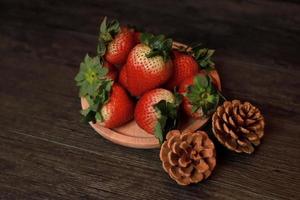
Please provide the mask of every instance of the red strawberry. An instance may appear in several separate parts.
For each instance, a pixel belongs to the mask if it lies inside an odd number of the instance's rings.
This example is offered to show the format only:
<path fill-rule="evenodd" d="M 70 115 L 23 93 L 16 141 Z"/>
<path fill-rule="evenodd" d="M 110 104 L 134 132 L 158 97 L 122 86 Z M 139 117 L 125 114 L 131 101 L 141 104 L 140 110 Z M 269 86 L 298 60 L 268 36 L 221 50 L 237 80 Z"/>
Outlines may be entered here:
<path fill-rule="evenodd" d="M 127 76 L 126 65 L 124 65 L 121 69 L 119 77 L 119 82 L 123 87 L 127 89 L 128 85 L 127 87 Z"/>
<path fill-rule="evenodd" d="M 139 96 L 146 92 L 150 90 L 158 87 L 165 83 L 168 80 L 172 73 L 172 62 L 169 57 L 170 52 L 172 44 L 172 39 L 165 39 L 165 37 L 161 35 L 159 36 L 155 36 L 148 34 L 142 34 L 141 39 L 143 43 L 135 46 L 130 53 L 127 59 L 126 67 L 128 80 L 127 83 L 129 92 L 134 96 Z"/>
<path fill-rule="evenodd" d="M 87 100 L 89 105 L 88 109 L 81 110 L 81 114 L 85 117 L 82 119 L 86 122 L 91 122 L 95 123 L 97 121 L 104 126 L 109 128 L 113 128 L 121 125 L 127 122 L 133 118 L 134 106 L 132 101 L 125 90 L 118 84 L 113 82 L 114 81 L 107 77 L 108 70 L 101 65 L 98 57 L 91 57 L 86 55 L 83 62 L 80 65 L 80 70 L 75 79 L 80 89 L 79 95 Z M 108 63 L 107 68 L 110 67 Z"/>
<path fill-rule="evenodd" d="M 108 43 L 107 49 L 105 55 L 105 59 L 111 63 L 116 65 L 125 63 L 128 55 L 130 51 L 134 46 L 135 44 L 135 40 L 134 33 L 128 29 L 126 28 L 121 28 L 120 32 L 118 33 L 110 43 Z"/>
<path fill-rule="evenodd" d="M 104 104 L 100 109 L 100 113 L 102 117 L 102 121 L 100 124 L 108 128 L 114 128 L 124 124 L 125 123 L 129 121 L 133 118 L 134 109 L 134 105 L 132 101 L 126 92 L 120 85 L 115 83 L 112 87 L 110 96 L 107 103 Z"/>
<path fill-rule="evenodd" d="M 214 112 L 219 101 L 219 96 L 218 92 L 213 85 L 211 78 L 202 74 L 197 74 L 186 79 L 181 83 L 179 89 L 179 93 L 183 95 L 183 100 L 182 105 L 185 112 L 188 116 L 195 118 L 204 118 Z"/>
<path fill-rule="evenodd" d="M 178 103 L 176 98 L 173 93 L 165 89 L 158 88 L 147 92 L 140 98 L 136 106 L 134 114 L 135 120 L 138 125 L 143 129 L 150 134 L 155 134 L 162 143 L 164 136 L 168 130 L 172 129 L 176 125 L 177 111 Z"/>
<path fill-rule="evenodd" d="M 194 58 L 192 56 L 185 53 L 182 53 L 178 51 L 173 51 L 174 57 L 172 60 L 173 62 L 173 73 L 166 85 L 166 88 L 172 90 L 177 86 L 185 79 L 189 77 L 197 74 L 199 68 L 198 64 Z"/>
<path fill-rule="evenodd" d="M 131 49 L 134 47 L 135 43 L 135 37 L 134 32 L 130 29 L 126 27 L 124 27 L 120 28 L 119 22 L 115 20 L 108 22 L 107 23 L 107 18 L 105 17 L 102 22 L 100 27 L 99 42 L 97 48 L 97 52 L 101 58 L 103 55 L 105 59 L 106 60 L 112 64 L 117 65 L 124 64 Z"/>
<path fill-rule="evenodd" d="M 115 66 L 111 64 L 106 61 L 104 61 L 104 65 L 103 66 L 107 68 L 108 68 L 109 71 L 108 72 L 106 76 L 112 80 L 116 80 L 117 78 L 118 71 L 117 70 Z"/>

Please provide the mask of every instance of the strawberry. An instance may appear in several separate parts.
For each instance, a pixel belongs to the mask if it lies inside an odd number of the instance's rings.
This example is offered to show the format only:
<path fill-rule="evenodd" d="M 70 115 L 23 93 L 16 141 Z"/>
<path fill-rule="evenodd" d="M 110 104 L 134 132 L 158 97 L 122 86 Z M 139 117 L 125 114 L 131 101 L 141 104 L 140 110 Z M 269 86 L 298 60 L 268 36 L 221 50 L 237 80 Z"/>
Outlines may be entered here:
<path fill-rule="evenodd" d="M 100 114 L 102 117 L 101 123 L 100 124 L 108 128 L 114 128 L 124 124 L 129 121 L 133 118 L 134 109 L 134 105 L 132 101 L 129 97 L 125 90 L 118 84 L 114 83 L 112 87 L 110 96 L 108 102 L 103 105 L 100 110 Z"/>
<path fill-rule="evenodd" d="M 101 126 L 109 128 L 114 128 L 122 125 L 129 121 L 133 118 L 134 108 L 134 104 L 124 89 L 118 84 L 111 81 L 101 86 L 98 95 L 92 99 L 89 95 L 86 98 L 90 106 L 86 109 L 81 111 L 81 114 L 85 116 L 84 120 L 87 122 L 93 121 L 91 122 L 96 123 L 97 120 Z"/>
<path fill-rule="evenodd" d="M 195 118 L 204 118 L 208 116 L 214 112 L 218 104 L 219 100 L 219 93 L 215 88 L 210 77 L 202 74 L 197 74 L 186 79 L 181 83 L 179 89 L 179 93 L 183 95 L 183 101 L 182 103 L 183 109 L 188 116 Z"/>
<path fill-rule="evenodd" d="M 118 75 L 118 72 L 115 66 L 106 61 L 105 60 L 103 66 L 107 68 L 108 68 L 108 72 L 106 76 L 112 80 L 116 80 Z"/>
<path fill-rule="evenodd" d="M 88 101 L 89 107 L 86 109 L 81 111 L 81 113 L 84 117 L 84 122 L 94 122 L 99 121 L 102 125 L 109 128 L 113 128 L 121 125 L 127 122 L 133 118 L 134 106 L 132 101 L 124 89 L 118 84 L 113 82 L 112 78 L 109 78 L 108 70 L 111 66 L 106 62 L 107 67 L 104 67 L 100 61 L 101 59 L 98 57 L 91 57 L 88 55 L 86 55 L 83 62 L 80 65 L 80 69 L 79 73 L 75 77 L 77 84 L 80 88 L 79 96 L 84 98 Z"/>
<path fill-rule="evenodd" d="M 174 58 L 172 59 L 173 63 L 173 72 L 172 76 L 166 84 L 166 88 L 172 90 L 177 86 L 185 79 L 189 77 L 197 74 L 199 68 L 198 64 L 194 58 L 192 56 L 182 52 L 177 51 L 173 51 Z"/>
<path fill-rule="evenodd" d="M 127 59 L 126 66 L 127 75 L 128 79 L 127 83 L 129 92 L 134 96 L 139 96 L 146 92 L 150 90 L 158 87 L 165 83 L 170 77 L 172 73 L 172 62 L 169 56 L 171 51 L 172 43 L 172 39 L 165 39 L 164 35 L 155 36 L 151 34 L 145 34 L 145 33 L 140 36 L 142 42 L 141 44 L 137 44 L 132 50 L 129 54 Z"/>
<path fill-rule="evenodd" d="M 115 21 L 115 20 L 108 23 L 107 22 L 107 18 L 105 17 L 102 22 L 100 28 L 99 42 L 97 50 L 99 55 L 104 57 L 107 61 L 115 65 L 125 64 L 128 55 L 132 48 L 134 47 L 135 43 L 135 37 L 134 32 L 129 29 L 130 28 L 124 27 L 120 28 L 119 23 L 120 22 Z"/>
<path fill-rule="evenodd" d="M 124 65 L 121 69 L 119 77 L 119 82 L 123 87 L 127 89 L 128 85 L 127 87 L 127 76 L 126 65 Z"/>
<path fill-rule="evenodd" d="M 108 45 L 107 48 L 106 54 L 105 55 L 105 59 L 111 63 L 116 64 L 114 65 L 120 64 L 124 64 L 131 49 L 134 47 L 135 43 L 134 33 L 129 30 L 126 28 L 121 28 L 121 30 Z"/>
<path fill-rule="evenodd" d="M 179 102 L 179 98 L 169 91 L 165 89 L 158 88 L 147 92 L 141 97 L 137 103 L 134 114 L 135 120 L 138 125 L 143 129 L 150 134 L 155 134 L 161 143 L 163 141 L 165 134 L 176 126 L 177 118 L 177 113 Z"/>

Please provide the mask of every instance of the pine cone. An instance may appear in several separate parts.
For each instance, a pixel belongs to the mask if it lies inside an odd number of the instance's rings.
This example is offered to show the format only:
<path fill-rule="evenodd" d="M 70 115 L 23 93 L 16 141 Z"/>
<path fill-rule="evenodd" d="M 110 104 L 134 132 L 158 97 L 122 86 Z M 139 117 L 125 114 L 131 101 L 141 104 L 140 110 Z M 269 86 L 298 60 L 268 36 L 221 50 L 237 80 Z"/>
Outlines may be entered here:
<path fill-rule="evenodd" d="M 264 128 L 265 124 L 264 119 L 259 109 L 252 105 L 251 103 L 247 102 L 242 103 L 238 100 L 231 101 L 226 101 L 223 105 L 218 107 L 212 118 L 212 122 L 213 130 L 214 134 L 219 141 L 221 143 L 229 149 L 239 153 L 244 152 L 250 154 L 255 150 L 253 145 L 257 146 L 260 144 L 260 140 L 264 134 Z"/>
<path fill-rule="evenodd" d="M 178 130 L 173 130 L 168 133 L 166 137 L 166 141 L 162 144 L 160 152 L 160 158 L 162 162 L 164 170 L 168 173 L 171 178 L 175 180 L 178 184 L 183 185 L 187 185 L 191 183 L 197 183 L 209 177 L 212 171 L 216 165 L 215 150 L 214 144 L 208 137 L 206 133 L 202 131 L 192 132 L 186 132 L 182 133 Z"/>

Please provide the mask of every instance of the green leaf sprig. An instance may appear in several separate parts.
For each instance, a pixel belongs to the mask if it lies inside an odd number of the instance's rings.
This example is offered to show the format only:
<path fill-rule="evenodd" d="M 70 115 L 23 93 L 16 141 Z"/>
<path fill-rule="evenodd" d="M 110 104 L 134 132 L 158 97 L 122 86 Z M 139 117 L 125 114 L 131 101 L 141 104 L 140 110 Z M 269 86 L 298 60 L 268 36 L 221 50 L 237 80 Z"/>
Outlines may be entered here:
<path fill-rule="evenodd" d="M 218 91 L 214 86 L 210 77 L 208 76 L 200 75 L 200 74 L 194 77 L 194 84 L 190 86 L 187 88 L 188 90 L 185 95 L 191 103 L 192 105 L 192 112 L 202 111 L 202 112 L 205 118 L 206 117 L 213 113 L 218 105 L 220 97 Z"/>
<path fill-rule="evenodd" d="M 170 53 L 172 49 L 172 46 L 173 40 L 169 38 L 167 38 L 163 35 L 158 35 L 156 36 L 152 34 L 148 33 L 142 33 L 140 38 L 142 43 L 148 45 L 151 49 L 150 53 L 146 55 L 148 58 L 158 56 L 162 56 L 165 62 L 166 61 L 170 59 Z"/>

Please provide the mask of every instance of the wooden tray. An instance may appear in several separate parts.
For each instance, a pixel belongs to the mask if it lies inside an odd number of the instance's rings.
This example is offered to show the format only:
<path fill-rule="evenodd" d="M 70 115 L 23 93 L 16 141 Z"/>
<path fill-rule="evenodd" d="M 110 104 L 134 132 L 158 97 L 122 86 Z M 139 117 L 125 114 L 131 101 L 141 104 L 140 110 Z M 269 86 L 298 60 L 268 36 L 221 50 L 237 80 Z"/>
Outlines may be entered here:
<path fill-rule="evenodd" d="M 106 128 L 101 126 L 97 123 L 93 124 L 91 121 L 90 124 L 95 131 L 108 140 L 112 141 L 114 143 L 128 147 L 134 148 L 145 149 L 159 148 L 159 142 L 154 135 L 149 134 L 139 127 L 133 119 L 132 121 L 120 127 L 112 129 Z M 201 128 L 208 120 L 208 119 L 200 119 L 196 120 L 192 119 L 188 119 L 184 121 L 179 124 L 179 130 L 187 130 L 194 131 Z M 89 107 L 88 102 L 83 98 L 81 98 L 81 104 L 83 110 Z M 174 42 L 173 44 L 173 48 L 176 49 L 183 47 L 186 47 L 186 45 L 180 43 Z M 219 79 L 219 76 L 217 72 L 216 73 L 215 77 Z"/>

